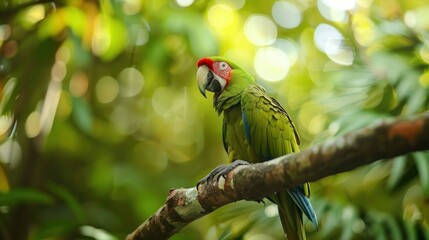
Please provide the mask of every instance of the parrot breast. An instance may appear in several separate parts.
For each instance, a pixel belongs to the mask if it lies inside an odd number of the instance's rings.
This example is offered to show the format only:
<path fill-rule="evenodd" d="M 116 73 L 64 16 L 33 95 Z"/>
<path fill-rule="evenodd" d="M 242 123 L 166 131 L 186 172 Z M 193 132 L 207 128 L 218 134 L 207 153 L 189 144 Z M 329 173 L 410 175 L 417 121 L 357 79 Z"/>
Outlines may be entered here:
<path fill-rule="evenodd" d="M 255 163 L 260 161 L 253 149 L 250 145 L 248 141 L 245 136 L 245 129 L 243 125 L 243 121 L 241 111 L 241 107 L 239 104 L 224 111 L 224 143 L 227 151 L 229 155 L 229 161 L 231 162 L 238 159 L 248 161 L 252 163 Z"/>

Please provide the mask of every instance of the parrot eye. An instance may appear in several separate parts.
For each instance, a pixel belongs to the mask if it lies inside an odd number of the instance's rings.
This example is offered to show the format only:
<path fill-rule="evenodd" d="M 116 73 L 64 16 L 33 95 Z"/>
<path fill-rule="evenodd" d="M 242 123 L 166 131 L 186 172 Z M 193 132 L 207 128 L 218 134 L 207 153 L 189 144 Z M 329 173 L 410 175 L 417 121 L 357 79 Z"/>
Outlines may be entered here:
<path fill-rule="evenodd" d="M 222 70 L 222 71 L 227 69 L 228 65 L 226 62 L 221 62 L 219 66 L 219 69 Z"/>

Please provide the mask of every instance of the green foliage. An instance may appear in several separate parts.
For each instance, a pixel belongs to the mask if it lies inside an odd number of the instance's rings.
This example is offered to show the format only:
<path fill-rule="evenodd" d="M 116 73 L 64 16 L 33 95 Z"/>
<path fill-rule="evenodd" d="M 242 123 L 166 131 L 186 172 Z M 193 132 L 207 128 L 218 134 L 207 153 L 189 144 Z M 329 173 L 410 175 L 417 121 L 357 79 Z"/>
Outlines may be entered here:
<path fill-rule="evenodd" d="M 24 203 L 29 202 L 27 203 L 40 204 L 52 204 L 54 201 L 52 197 L 42 192 L 36 190 L 30 189 L 21 189 L 17 188 L 11 190 L 6 193 L 1 193 L 0 198 L 0 205 L 3 206 L 11 206 L 17 204 Z"/>
<path fill-rule="evenodd" d="M 201 98 L 195 83 L 195 64 L 198 58 L 210 55 L 221 55 L 235 61 L 250 72 L 287 109 L 300 132 L 303 148 L 386 119 L 417 114 L 428 110 L 429 96 L 429 40 L 427 35 L 429 6 L 425 0 L 340 1 L 332 6 L 331 1 L 203 1 L 166 0 L 158 1 L 135 0 L 115 1 L 21 1 L 9 0 L 0 4 L 0 202 L 0 239 L 122 239 L 162 205 L 170 188 L 191 187 L 217 165 L 226 161 L 221 134 L 221 120 L 212 108 L 211 102 Z M 426 199 L 429 195 L 429 176 L 428 153 L 415 153 L 388 161 L 375 163 L 350 172 L 329 177 L 312 184 L 312 201 L 320 221 L 320 229 L 317 233 L 309 222 L 306 227 L 311 239 L 428 239 L 429 210 Z M 244 203 L 233 204 L 189 225 L 172 239 L 279 239 L 283 233 L 274 209 L 267 200 L 266 204 Z"/>

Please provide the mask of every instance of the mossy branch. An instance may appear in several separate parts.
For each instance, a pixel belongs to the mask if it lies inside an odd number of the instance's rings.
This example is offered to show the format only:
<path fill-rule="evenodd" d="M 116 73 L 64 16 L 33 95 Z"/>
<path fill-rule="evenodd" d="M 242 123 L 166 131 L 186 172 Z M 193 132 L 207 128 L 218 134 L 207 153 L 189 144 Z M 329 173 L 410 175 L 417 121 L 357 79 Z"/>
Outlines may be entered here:
<path fill-rule="evenodd" d="M 383 121 L 373 126 L 354 131 L 321 144 L 312 147 L 298 153 L 284 156 L 266 162 L 236 167 L 225 178 L 221 177 L 219 181 L 213 180 L 195 187 L 186 189 L 182 188 L 170 190 L 165 204 L 155 213 L 138 227 L 135 231 L 128 235 L 127 240 L 154 239 L 167 239 L 179 231 L 189 223 L 208 214 L 218 208 L 227 204 L 241 200 L 260 200 L 274 192 L 291 188 L 300 184 L 317 180 L 335 174 L 341 173 L 383 159 L 388 159 L 416 151 L 429 150 L 429 113 L 409 119 L 399 119 L 392 121 Z"/>

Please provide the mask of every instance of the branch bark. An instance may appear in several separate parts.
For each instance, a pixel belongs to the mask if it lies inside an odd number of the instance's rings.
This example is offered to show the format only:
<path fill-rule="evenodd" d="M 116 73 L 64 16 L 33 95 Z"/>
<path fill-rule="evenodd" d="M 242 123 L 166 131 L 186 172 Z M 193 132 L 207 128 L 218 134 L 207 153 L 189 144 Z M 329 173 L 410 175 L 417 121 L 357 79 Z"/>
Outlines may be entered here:
<path fill-rule="evenodd" d="M 409 119 L 402 119 L 391 121 L 384 121 L 373 126 L 355 131 L 297 153 L 284 156 L 262 163 L 236 167 L 225 178 L 221 177 L 218 182 L 214 179 L 195 188 L 182 189 L 174 189 L 170 191 L 165 204 L 155 213 L 128 236 L 126 240 L 155 239 L 167 239 L 179 231 L 189 223 L 204 216 L 222 206 L 240 200 L 260 200 L 274 192 L 291 188 L 303 183 L 318 180 L 324 177 L 343 172 L 383 159 L 387 159 L 416 151 L 429 150 L 429 113 Z"/>

